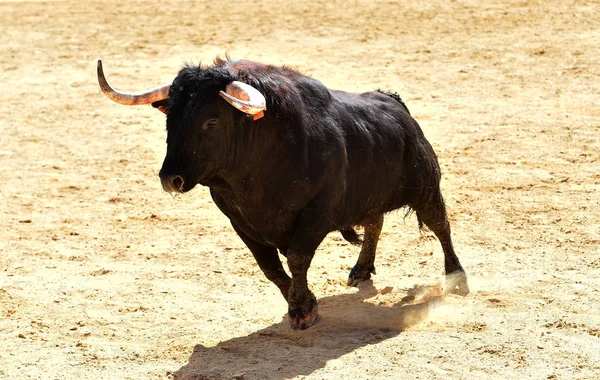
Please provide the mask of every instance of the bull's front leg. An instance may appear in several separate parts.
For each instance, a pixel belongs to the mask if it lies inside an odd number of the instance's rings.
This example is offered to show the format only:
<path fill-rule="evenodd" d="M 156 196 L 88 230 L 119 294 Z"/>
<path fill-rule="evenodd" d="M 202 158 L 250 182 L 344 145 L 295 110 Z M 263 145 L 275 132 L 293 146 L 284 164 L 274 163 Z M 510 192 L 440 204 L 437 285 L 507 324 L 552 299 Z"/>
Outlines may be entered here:
<path fill-rule="evenodd" d="M 292 276 L 288 297 L 288 312 L 291 329 L 306 329 L 315 323 L 318 313 L 317 299 L 309 289 L 307 281 L 307 273 L 311 262 L 317 248 L 328 233 L 335 229 L 330 225 L 329 218 L 323 212 L 324 207 L 314 206 L 303 210 L 298 220 L 291 243 L 286 252 L 288 266 Z"/>
<path fill-rule="evenodd" d="M 252 253 L 257 263 L 267 278 L 277 286 L 285 299 L 287 300 L 290 288 L 291 280 L 285 271 L 278 255 L 276 248 L 261 244 L 250 238 L 237 224 L 232 222 L 232 225 L 234 229 Z"/>
<path fill-rule="evenodd" d="M 292 275 L 291 285 L 288 294 L 288 310 L 289 322 L 292 329 L 297 330 L 297 329 L 304 330 L 311 326 L 316 320 L 318 313 L 318 307 L 316 299 L 313 293 L 309 290 L 307 280 L 307 272 L 315 252 L 303 252 L 293 249 L 288 249 L 287 254 L 287 258 L 288 266 Z"/>

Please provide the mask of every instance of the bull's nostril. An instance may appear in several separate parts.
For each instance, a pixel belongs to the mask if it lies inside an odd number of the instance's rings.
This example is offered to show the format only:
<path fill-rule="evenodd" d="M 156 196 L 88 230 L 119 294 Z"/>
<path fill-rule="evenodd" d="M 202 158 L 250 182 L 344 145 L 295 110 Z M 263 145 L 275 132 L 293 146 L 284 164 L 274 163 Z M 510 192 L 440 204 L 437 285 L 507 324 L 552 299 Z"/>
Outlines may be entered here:
<path fill-rule="evenodd" d="M 172 180 L 173 189 L 177 191 L 181 192 L 184 184 L 184 181 L 182 177 L 180 176 L 174 176 Z"/>
<path fill-rule="evenodd" d="M 176 193 L 174 192 L 182 193 L 185 181 L 181 175 L 172 175 L 165 173 L 161 171 L 159 175 L 164 191 L 171 193 Z"/>

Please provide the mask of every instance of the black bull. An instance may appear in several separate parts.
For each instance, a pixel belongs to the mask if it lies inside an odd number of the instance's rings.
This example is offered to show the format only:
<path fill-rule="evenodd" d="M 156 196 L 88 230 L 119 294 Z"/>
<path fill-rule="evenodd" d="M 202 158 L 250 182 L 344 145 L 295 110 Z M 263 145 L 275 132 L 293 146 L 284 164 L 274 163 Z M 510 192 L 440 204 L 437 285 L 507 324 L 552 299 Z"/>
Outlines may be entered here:
<path fill-rule="evenodd" d="M 435 153 L 398 95 L 378 91 L 359 94 L 330 90 L 321 83 L 288 68 L 270 66 L 248 61 L 217 60 L 211 67 L 188 66 L 182 69 L 171 84 L 144 93 L 126 94 L 113 90 L 106 81 L 99 61 L 98 73 L 101 86 L 108 96 L 122 104 L 152 104 L 167 114 L 167 153 L 160 174 L 164 190 L 171 192 L 187 192 L 198 184 L 208 186 L 214 202 L 229 219 L 235 231 L 249 248 L 266 277 L 277 286 L 288 303 L 289 321 L 293 329 L 305 329 L 314 323 L 317 316 L 317 301 L 307 285 L 307 271 L 317 248 L 328 233 L 338 230 L 352 243 L 362 244 L 353 227 L 364 226 L 364 239 L 357 263 L 349 274 L 348 285 L 355 286 L 375 273 L 374 260 L 385 213 L 404 207 L 414 210 L 421 226 L 426 225 L 440 239 L 445 259 L 446 291 L 464 295 L 469 292 L 465 273 L 454 251 L 449 224 L 440 188 L 440 170 Z M 286 256 L 291 277 L 285 272 L 277 252 Z"/>

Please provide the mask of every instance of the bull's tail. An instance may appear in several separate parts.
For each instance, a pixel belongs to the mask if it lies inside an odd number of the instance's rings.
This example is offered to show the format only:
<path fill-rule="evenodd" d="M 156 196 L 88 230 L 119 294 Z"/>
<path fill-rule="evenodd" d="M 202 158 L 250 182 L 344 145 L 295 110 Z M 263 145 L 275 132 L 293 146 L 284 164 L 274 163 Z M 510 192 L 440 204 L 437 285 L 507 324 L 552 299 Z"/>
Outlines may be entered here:
<path fill-rule="evenodd" d="M 419 229 L 421 232 L 425 232 L 425 227 L 424 223 L 421 218 L 420 219 L 418 212 L 417 214 L 417 218 Z"/>
<path fill-rule="evenodd" d="M 352 227 L 346 227 L 348 228 L 343 228 L 339 230 L 345 240 L 354 245 L 361 246 L 363 242 L 361 238 Z"/>

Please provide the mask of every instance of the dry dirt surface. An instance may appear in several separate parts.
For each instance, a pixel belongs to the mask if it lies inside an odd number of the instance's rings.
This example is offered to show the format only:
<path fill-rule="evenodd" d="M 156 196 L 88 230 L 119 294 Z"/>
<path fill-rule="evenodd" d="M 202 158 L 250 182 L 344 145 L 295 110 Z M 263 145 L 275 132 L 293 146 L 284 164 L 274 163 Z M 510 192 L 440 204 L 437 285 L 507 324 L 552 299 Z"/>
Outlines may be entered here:
<path fill-rule="evenodd" d="M 210 2 L 160 1 L 0 1 L 1 97 L 0 143 L 0 378 L 15 379 L 470 379 L 599 379 L 600 367 L 600 2 L 572 0 L 520 1 L 278 1 L 256 3 L 225 0 Z M 130 108 L 112 103 L 100 93 L 95 76 L 96 59 L 102 58 L 111 84 L 131 92 L 170 81 L 184 63 L 208 63 L 227 52 L 234 57 L 293 67 L 337 89 L 359 92 L 379 88 L 400 92 L 438 154 L 444 178 L 442 183 L 458 253 L 470 278 L 471 294 L 465 298 L 441 295 L 439 287 L 443 269 L 442 249 L 431 233 L 418 233 L 416 218 L 397 211 L 387 216 L 372 282 L 355 289 L 344 285 L 359 252 L 334 233 L 321 244 L 309 273 L 310 286 L 320 300 L 320 321 L 307 331 L 291 331 L 285 318 L 286 306 L 276 287 L 265 279 L 247 249 L 212 202 L 205 187 L 175 198 L 162 191 L 157 174 L 166 150 L 164 115 L 148 106 Z"/>

